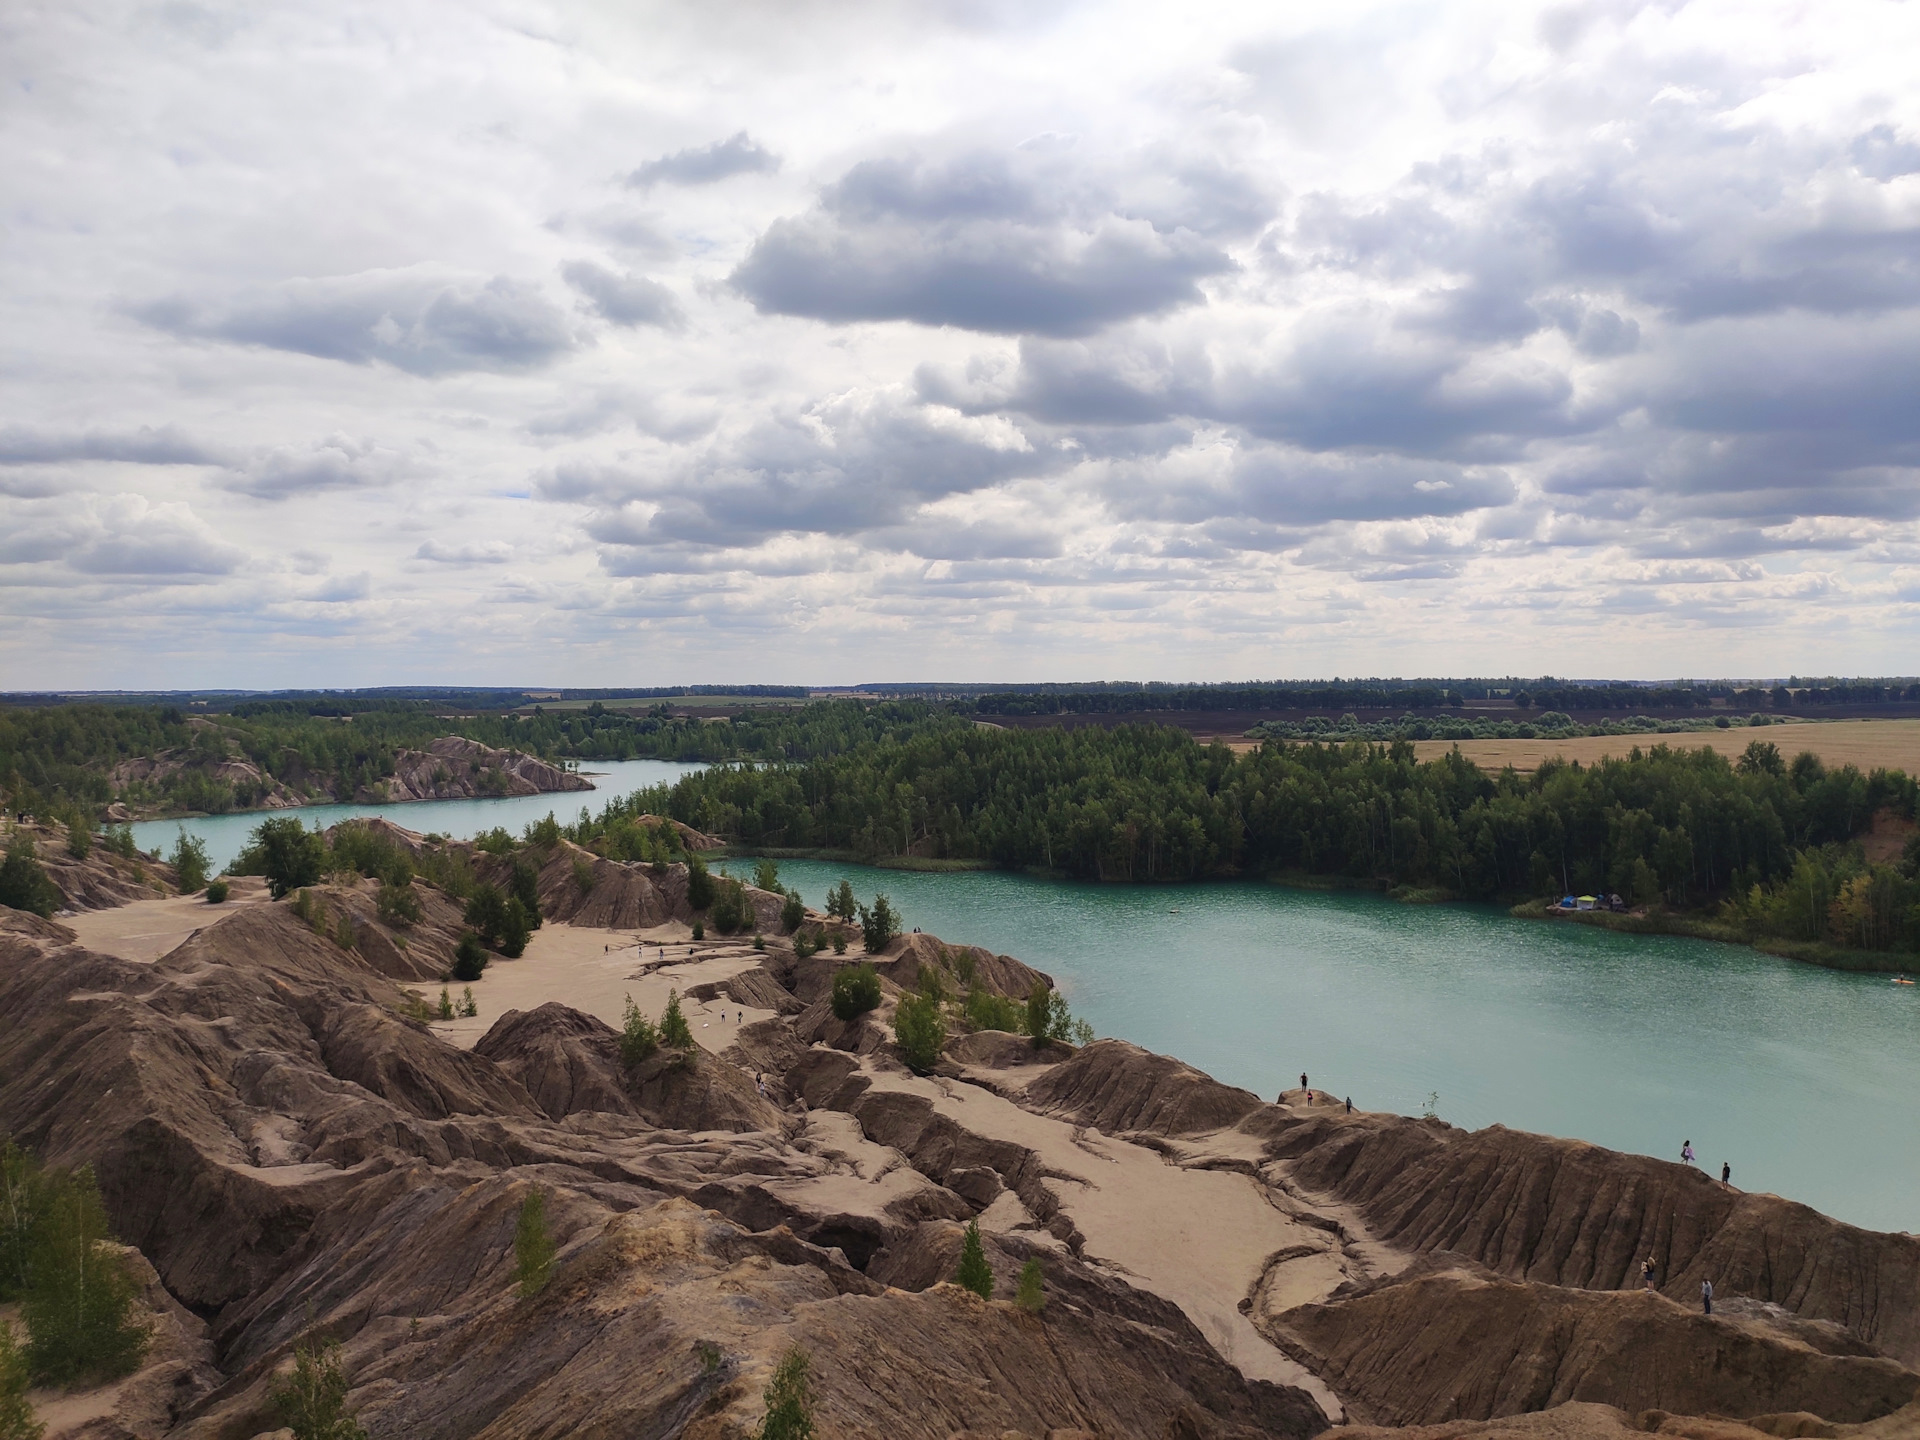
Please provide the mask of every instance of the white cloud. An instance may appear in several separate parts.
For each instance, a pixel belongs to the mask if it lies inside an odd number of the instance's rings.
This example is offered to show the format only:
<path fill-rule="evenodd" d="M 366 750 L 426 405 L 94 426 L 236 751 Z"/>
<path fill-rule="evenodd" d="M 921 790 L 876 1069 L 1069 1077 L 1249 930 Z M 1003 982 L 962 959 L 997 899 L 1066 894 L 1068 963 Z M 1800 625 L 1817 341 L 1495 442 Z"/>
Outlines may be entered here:
<path fill-rule="evenodd" d="M 981 676 L 1202 675 L 1554 669 L 1571 646 L 1591 669 L 1624 675 L 1881 667 L 1915 641 L 1920 553 L 1920 103 L 1906 74 L 1920 22 L 1905 10 L 1742 2 L 1214 8 L 1193 16 L 1139 3 L 713 10 L 556 4 L 512 22 L 336 0 L 282 12 L 211 2 L 121 23 L 80 6 L 38 11 L 9 29 L 9 281 L 0 303 L 0 586 L 34 629 L 31 653 L 0 637 L 0 661 L 19 685 L 604 679 L 639 662 L 649 678 L 865 678 L 939 670 Z"/>

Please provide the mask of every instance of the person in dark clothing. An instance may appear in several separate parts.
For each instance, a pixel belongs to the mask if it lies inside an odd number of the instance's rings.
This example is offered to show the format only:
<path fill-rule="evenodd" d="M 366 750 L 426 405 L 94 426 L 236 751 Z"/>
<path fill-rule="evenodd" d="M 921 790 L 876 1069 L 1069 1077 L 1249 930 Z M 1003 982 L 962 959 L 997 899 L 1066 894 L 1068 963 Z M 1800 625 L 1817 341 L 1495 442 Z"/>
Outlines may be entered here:
<path fill-rule="evenodd" d="M 1304 1071 L 1301 1075 L 1301 1089 L 1304 1091 L 1309 1088 L 1308 1076 Z"/>
<path fill-rule="evenodd" d="M 1721 1182 L 1724 1188 L 1730 1184 L 1730 1163 L 1723 1162 L 1721 1177 Z"/>
<path fill-rule="evenodd" d="M 1354 1112 L 1350 1095 L 1345 1101 L 1345 1113 L 1350 1114 Z"/>
<path fill-rule="evenodd" d="M 1655 1265 L 1653 1257 L 1649 1255 L 1642 1265 L 1643 1288 L 1650 1293 L 1654 1288 Z"/>
<path fill-rule="evenodd" d="M 1703 1279 L 1701 1283 L 1701 1293 L 1703 1308 L 1703 1313 L 1710 1316 L 1712 1313 L 1713 1287 L 1710 1280 Z"/>

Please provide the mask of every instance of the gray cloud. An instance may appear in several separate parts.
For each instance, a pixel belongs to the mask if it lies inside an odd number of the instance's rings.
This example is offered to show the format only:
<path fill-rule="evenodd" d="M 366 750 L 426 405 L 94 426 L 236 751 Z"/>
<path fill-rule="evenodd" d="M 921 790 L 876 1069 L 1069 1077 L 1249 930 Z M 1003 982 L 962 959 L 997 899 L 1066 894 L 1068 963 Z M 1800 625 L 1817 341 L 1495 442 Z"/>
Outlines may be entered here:
<path fill-rule="evenodd" d="M 224 302 L 202 302 L 178 297 L 134 307 L 135 316 L 155 328 L 181 336 L 265 347 L 358 364 L 382 361 L 404 371 L 427 377 L 469 370 L 521 371 L 547 364 L 575 347 L 563 313 L 536 287 L 501 275 L 490 279 L 454 278 L 422 268 L 377 271 L 317 279 L 298 279 L 243 292 Z"/>
<path fill-rule="evenodd" d="M 911 158 L 862 162 L 826 191 L 817 210 L 769 226 L 733 274 L 731 282 L 763 312 L 798 315 L 835 322 L 897 319 L 1001 334 L 1087 335 L 1115 322 L 1201 303 L 1199 281 L 1232 269 L 1229 257 L 1199 231 L 1180 222 L 1191 212 L 1208 215 L 1215 191 L 1164 209 L 1158 221 L 1123 213 L 1116 198 L 1082 176 L 1060 187 L 1049 183 L 1063 167 L 1059 157 L 973 153 L 943 163 Z"/>
<path fill-rule="evenodd" d="M 17 565 L 60 561 L 72 572 L 97 579 L 140 581 L 150 583 L 191 583 L 233 574 L 247 558 L 244 550 L 224 540 L 186 504 L 177 501 L 152 504 L 139 496 L 81 493 L 3 511 L 8 540 L 0 543 L 0 560 Z"/>
<path fill-rule="evenodd" d="M 767 419 L 692 456 L 672 473 L 562 464 L 540 479 L 536 491 L 545 498 L 593 505 L 586 532 L 597 542 L 619 546 L 682 544 L 740 547 L 783 533 L 853 536 L 904 522 L 921 504 L 1063 467 L 1065 456 L 1035 451 L 1013 427 L 929 411 L 892 393 L 845 395 L 802 412 Z"/>
<path fill-rule="evenodd" d="M 54 464 L 81 461 L 109 461 L 145 465 L 215 465 L 224 463 L 224 455 L 169 426 L 156 427 L 144 426 L 132 431 L 92 428 L 82 431 L 48 431 L 11 424 L 0 429 L 0 466 Z"/>
<path fill-rule="evenodd" d="M 726 139 L 701 147 L 684 149 L 642 164 L 627 177 L 627 184 L 637 188 L 646 188 L 662 183 L 694 186 L 710 184 L 742 173 L 770 173 L 779 170 L 780 160 L 741 131 Z"/>
<path fill-rule="evenodd" d="M 262 452 L 233 467 L 224 481 L 226 488 L 262 499 L 283 499 L 310 493 L 386 486 L 417 472 L 420 467 L 400 453 L 377 445 L 371 441 L 336 434 L 305 448 L 277 447 Z"/>
<path fill-rule="evenodd" d="M 588 299 L 596 313 L 612 323 L 629 327 L 647 325 L 679 330 L 685 323 L 685 315 L 672 291 L 658 282 L 644 276 L 624 275 L 587 261 L 572 261 L 562 267 L 562 274 L 567 283 Z"/>

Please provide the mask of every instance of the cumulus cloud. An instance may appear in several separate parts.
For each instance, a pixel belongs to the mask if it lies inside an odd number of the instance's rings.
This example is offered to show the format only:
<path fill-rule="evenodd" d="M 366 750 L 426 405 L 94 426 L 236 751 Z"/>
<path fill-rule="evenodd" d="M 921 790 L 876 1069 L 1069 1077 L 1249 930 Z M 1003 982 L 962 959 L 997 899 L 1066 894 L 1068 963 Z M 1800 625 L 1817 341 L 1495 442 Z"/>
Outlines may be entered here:
<path fill-rule="evenodd" d="M 184 502 L 152 503 L 139 495 L 106 495 L 82 492 L 47 500 L 21 502 L 0 511 L 0 564 L 54 564 L 71 572 L 96 579 L 165 584 L 193 583 L 234 573 L 246 561 L 246 552 L 225 540 Z"/>
<path fill-rule="evenodd" d="M 998 420 L 969 419 L 951 410 L 921 404 L 898 390 L 846 393 L 801 411 L 771 417 L 709 444 L 672 471 L 562 464 L 540 479 L 537 492 L 545 498 L 594 506 L 586 532 L 607 546 L 711 545 L 729 547 L 750 546 L 781 533 L 851 536 L 903 522 L 922 504 L 1062 467 L 1061 455 L 1036 451 L 1019 428 Z"/>
<path fill-rule="evenodd" d="M 335 434 L 306 447 L 271 447 L 232 467 L 224 481 L 227 488 L 262 499 L 282 499 L 326 491 L 383 487 L 419 470 L 419 466 L 403 454 L 367 439 Z"/>
<path fill-rule="evenodd" d="M 629 327 L 648 325 L 678 330 L 685 324 L 685 314 L 670 288 L 647 277 L 618 273 L 588 261 L 572 261 L 562 267 L 562 274 L 568 284 L 585 297 L 597 314 L 614 324 Z"/>
<path fill-rule="evenodd" d="M 939 162 L 916 156 L 863 161 L 826 190 L 817 209 L 769 226 L 733 274 L 732 283 L 762 311 L 840 322 L 893 319 L 1002 334 L 1087 335 L 1121 319 L 1167 312 L 1205 299 L 1197 282 L 1233 269 L 1233 263 L 1208 234 L 1186 221 L 1219 218 L 1215 192 L 1197 189 L 1157 208 L 1158 220 L 1124 212 L 1122 198 L 1083 176 L 1063 177 L 1060 156 L 975 152 Z"/>
<path fill-rule="evenodd" d="M 325 0 L 214 44 L 144 21 L 125 33 L 81 11 L 15 29 L 42 99 L 0 168 L 18 213 L 1 310 L 16 359 L 0 376 L 0 576 L 15 612 L 49 618 L 23 684 L 87 654 L 150 663 L 98 596 L 107 585 L 169 586 L 215 653 L 262 665 L 354 664 L 399 682 L 482 653 L 507 683 L 558 664 L 580 682 L 630 639 L 660 668 L 738 660 L 809 679 L 846 657 L 854 677 L 922 667 L 928 633 L 969 673 L 1261 673 L 1275 652 L 1303 671 L 1439 665 L 1423 614 L 1473 614 L 1443 637 L 1449 665 L 1506 669 L 1577 642 L 1596 670 L 1698 672 L 1703 627 L 1755 635 L 1741 666 L 1876 664 L 1920 633 L 1920 432 L 1909 379 L 1920 367 L 1920 126 L 1898 60 L 1920 43 L 1920 13 L 1859 18 L 1781 5 L 1583 3 L 1293 15 L 1053 5 L 930 25 L 881 11 L 757 14 L 754 26 L 638 24 L 618 10 L 571 11 L 567 26 L 468 34 L 426 10 L 343 28 Z M 282 622 L 341 650 L 224 644 Z M 483 647 L 459 619 L 480 604 L 490 620 Z M 395 46 L 450 67 L 392 69 Z M 494 76 L 483 92 L 436 81 L 461 72 Z"/>
<path fill-rule="evenodd" d="M 468 370 L 526 371 L 547 364 L 575 347 L 563 313 L 535 286 L 500 274 L 489 279 L 450 276 L 426 266 L 407 270 L 378 270 L 315 279 L 301 278 L 243 291 L 227 299 L 206 301 L 177 296 L 133 307 L 133 315 L 155 328 L 184 337 L 264 347 L 357 364 L 379 361 L 426 378 Z"/>
<path fill-rule="evenodd" d="M 744 130 L 726 139 L 701 147 L 684 149 L 644 163 L 628 175 L 627 183 L 637 189 L 661 184 L 696 186 L 711 184 L 738 174 L 775 172 L 781 167 L 779 158 L 749 138 Z"/>

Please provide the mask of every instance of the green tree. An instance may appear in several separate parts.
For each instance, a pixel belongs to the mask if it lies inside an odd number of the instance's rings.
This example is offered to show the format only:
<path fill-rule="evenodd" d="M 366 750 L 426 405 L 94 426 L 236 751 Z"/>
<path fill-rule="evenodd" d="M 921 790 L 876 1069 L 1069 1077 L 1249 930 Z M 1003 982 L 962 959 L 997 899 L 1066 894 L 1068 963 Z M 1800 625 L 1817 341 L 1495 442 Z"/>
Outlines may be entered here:
<path fill-rule="evenodd" d="M 781 927 L 788 934 L 796 933 L 805 920 L 805 908 L 800 893 L 796 890 L 788 893 L 781 912 Z"/>
<path fill-rule="evenodd" d="M 437 1010 L 437 1018 L 443 1021 L 449 1021 L 456 1018 L 456 1012 L 448 987 L 443 985 L 440 995 Z"/>
<path fill-rule="evenodd" d="M 838 968 L 832 977 L 830 1001 L 834 1015 L 843 1021 L 850 1021 L 878 1007 L 881 999 L 881 987 L 878 975 L 871 963 L 863 962 Z"/>
<path fill-rule="evenodd" d="M 717 893 L 708 915 L 717 931 L 724 934 L 738 931 L 749 924 L 753 913 L 743 885 L 739 881 L 723 876 L 716 883 Z"/>
<path fill-rule="evenodd" d="M 48 918 L 64 903 L 63 897 L 48 878 L 38 860 L 31 834 L 19 829 L 9 843 L 4 861 L 0 861 L 0 904 Z"/>
<path fill-rule="evenodd" d="M 515 860 L 509 886 L 509 894 L 520 902 L 524 910 L 528 931 L 540 929 L 542 920 L 537 871 L 524 861 Z"/>
<path fill-rule="evenodd" d="M 407 928 L 419 922 L 422 917 L 421 904 L 411 884 L 397 884 L 389 882 L 382 884 L 376 898 L 376 911 L 382 921 L 393 928 Z"/>
<path fill-rule="evenodd" d="M 508 925 L 508 900 L 496 886 L 483 882 L 476 886 L 464 909 L 463 922 L 488 945 L 494 945 Z"/>
<path fill-rule="evenodd" d="M 49 1180 L 31 1154 L 8 1139 L 0 1142 L 0 1303 L 18 1300 L 26 1293 L 31 1278 L 35 1237 L 49 1197 Z"/>
<path fill-rule="evenodd" d="M 230 893 L 230 886 L 224 878 L 218 878 L 209 882 L 205 891 L 205 901 L 210 904 L 223 904 L 228 900 Z"/>
<path fill-rule="evenodd" d="M 74 858 L 83 861 L 89 857 L 92 849 L 92 835 L 86 822 L 78 814 L 68 818 L 67 853 Z"/>
<path fill-rule="evenodd" d="M 1035 1257 L 1028 1260 L 1021 1270 L 1015 1302 L 1018 1307 L 1031 1314 L 1040 1314 L 1046 1304 L 1043 1286 L 1043 1269 L 1039 1259 Z"/>
<path fill-rule="evenodd" d="M 544 1192 L 536 1187 L 531 1189 L 519 1208 L 515 1238 L 516 1276 L 521 1296 L 528 1299 L 539 1293 L 549 1283 L 556 1249 L 546 1222 Z"/>
<path fill-rule="evenodd" d="M 1026 1010 L 1025 1027 L 1036 1047 L 1044 1045 L 1054 1035 L 1056 994 L 1044 981 L 1036 980 L 1029 993 Z"/>
<path fill-rule="evenodd" d="M 815 1434 L 809 1361 L 805 1350 L 795 1347 L 788 1350 L 778 1364 L 764 1392 L 765 1414 L 755 1440 L 812 1440 Z"/>
<path fill-rule="evenodd" d="M 850 924 L 854 921 L 857 907 L 851 882 L 844 879 L 830 892 L 826 910 L 828 915 Z"/>
<path fill-rule="evenodd" d="M 22 1308 L 31 1337 L 27 1354 L 36 1380 L 64 1387 L 82 1379 L 109 1379 L 132 1372 L 148 1346 L 148 1332 L 133 1312 L 140 1293 L 126 1258 L 113 1247 L 105 1211 L 90 1167 L 84 1167 L 52 1184 L 35 1231 L 30 1277 Z"/>
<path fill-rule="evenodd" d="M 254 830 L 249 846 L 232 869 L 236 874 L 259 874 L 265 877 L 271 895 L 276 901 L 292 891 L 318 883 L 324 873 L 327 861 L 326 843 L 320 832 L 307 830 L 299 819 L 292 817 L 277 817 L 266 820 Z"/>
<path fill-rule="evenodd" d="M 931 1071 L 939 1059 L 947 1034 L 940 1001 L 931 994 L 922 993 L 901 999 L 895 1011 L 894 1028 L 896 1037 L 910 1067 L 922 1074 Z"/>
<path fill-rule="evenodd" d="M 683 1014 L 678 990 L 674 989 L 669 992 L 669 1001 L 659 1024 L 659 1037 L 662 1044 L 678 1049 L 690 1049 L 694 1044 L 689 1025 Z"/>
<path fill-rule="evenodd" d="M 900 918 L 891 906 L 888 897 L 884 893 L 876 895 L 873 907 L 859 906 L 859 921 L 866 950 L 869 954 L 881 952 L 900 931 Z"/>
<path fill-rule="evenodd" d="M 533 924 L 524 907 L 518 895 L 507 898 L 499 938 L 499 951 L 508 958 L 519 958 L 525 951 Z"/>
<path fill-rule="evenodd" d="M 27 1355 L 16 1342 L 11 1323 L 0 1317 L 0 1440 L 39 1440 L 45 1427 L 37 1420 L 27 1394 L 32 1381 Z"/>
<path fill-rule="evenodd" d="M 269 1388 L 269 1399 L 296 1440 L 366 1440 L 364 1429 L 344 1409 L 348 1388 L 339 1341 L 328 1338 L 318 1341 L 311 1340 L 295 1345 L 293 1370 L 275 1379 Z"/>
<path fill-rule="evenodd" d="M 620 1046 L 623 1061 L 630 1066 L 639 1064 L 654 1054 L 659 1042 L 658 1027 L 638 1008 L 629 993 L 625 1000 Z"/>
<path fill-rule="evenodd" d="M 778 879 L 778 866 L 772 859 L 760 858 L 755 865 L 753 883 L 756 888 L 770 892 L 780 892 Z"/>
<path fill-rule="evenodd" d="M 970 1221 L 964 1236 L 960 1260 L 955 1278 L 958 1284 L 989 1301 L 992 1297 L 994 1280 L 991 1268 L 985 1255 L 977 1221 Z"/>
<path fill-rule="evenodd" d="M 182 827 L 169 859 L 176 872 L 180 891 L 183 895 L 196 892 L 204 888 L 209 879 L 210 863 L 205 843 L 197 837 L 189 836 Z"/>
<path fill-rule="evenodd" d="M 695 911 L 704 911 L 712 905 L 715 892 L 715 883 L 705 863 L 697 857 L 691 857 L 688 862 L 687 904 Z"/>
<path fill-rule="evenodd" d="M 479 981 L 488 961 L 488 956 L 484 946 L 477 936 L 470 932 L 464 932 L 456 946 L 452 971 L 453 978 L 465 982 Z"/>

